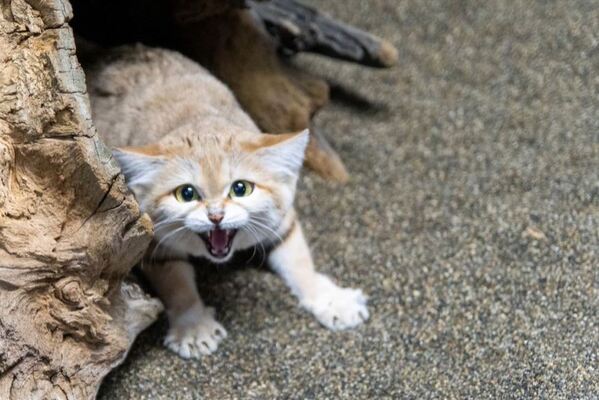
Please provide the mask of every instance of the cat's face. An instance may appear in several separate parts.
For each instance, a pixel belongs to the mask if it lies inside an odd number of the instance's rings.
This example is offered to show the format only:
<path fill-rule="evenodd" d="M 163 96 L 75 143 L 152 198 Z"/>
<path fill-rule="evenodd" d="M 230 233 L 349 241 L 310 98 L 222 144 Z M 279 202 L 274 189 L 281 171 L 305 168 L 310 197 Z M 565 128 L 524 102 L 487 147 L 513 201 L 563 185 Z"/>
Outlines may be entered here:
<path fill-rule="evenodd" d="M 215 135 L 186 135 L 155 145 L 117 150 L 114 153 L 143 211 L 149 214 L 155 225 L 155 241 L 157 245 L 153 255 L 169 256 L 169 252 L 206 257 L 215 262 L 226 262 L 236 250 L 248 248 L 264 242 L 277 240 L 283 218 L 292 206 L 296 184 L 308 139 L 308 131 L 296 134 L 278 135 L 257 134 Z"/>

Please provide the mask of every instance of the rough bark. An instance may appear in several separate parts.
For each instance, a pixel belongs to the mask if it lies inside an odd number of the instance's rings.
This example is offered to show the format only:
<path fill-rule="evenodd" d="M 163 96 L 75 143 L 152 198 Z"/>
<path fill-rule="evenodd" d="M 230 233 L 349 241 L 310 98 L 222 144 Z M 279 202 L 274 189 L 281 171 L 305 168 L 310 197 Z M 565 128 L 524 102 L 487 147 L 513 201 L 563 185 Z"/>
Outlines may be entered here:
<path fill-rule="evenodd" d="M 107 148 L 98 140 L 91 119 L 83 74 L 75 56 L 73 36 L 67 23 L 71 16 L 70 4 L 65 0 L 5 0 L 0 3 L 0 305 L 0 399 L 78 399 L 93 398 L 103 377 L 124 358 L 135 336 L 155 318 L 161 307 L 158 301 L 147 297 L 134 283 L 122 283 L 130 269 L 143 254 L 151 236 L 151 222 L 141 214 Z"/>

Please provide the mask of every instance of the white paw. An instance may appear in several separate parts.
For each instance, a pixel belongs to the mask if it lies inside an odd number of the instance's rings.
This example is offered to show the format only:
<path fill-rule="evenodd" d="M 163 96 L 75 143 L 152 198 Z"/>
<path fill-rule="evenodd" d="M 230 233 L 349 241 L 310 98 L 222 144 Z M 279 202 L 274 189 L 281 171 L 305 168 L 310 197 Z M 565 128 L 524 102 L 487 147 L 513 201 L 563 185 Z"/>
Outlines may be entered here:
<path fill-rule="evenodd" d="M 321 281 L 319 285 L 320 287 L 316 295 L 302 300 L 301 305 L 308 310 L 313 313 L 319 322 L 328 328 L 335 331 L 347 329 L 355 327 L 365 321 L 369 318 L 369 313 L 366 306 L 367 298 L 360 289 L 344 288 L 338 287 L 327 278 L 326 281 Z"/>
<path fill-rule="evenodd" d="M 206 355 L 210 354 L 216 350 L 220 341 L 227 336 L 226 330 L 214 319 L 214 309 L 211 307 L 197 307 L 186 311 L 186 312 L 172 319 L 171 326 L 166 337 L 164 342 L 165 346 L 183 358 L 198 358 L 202 355 Z"/>

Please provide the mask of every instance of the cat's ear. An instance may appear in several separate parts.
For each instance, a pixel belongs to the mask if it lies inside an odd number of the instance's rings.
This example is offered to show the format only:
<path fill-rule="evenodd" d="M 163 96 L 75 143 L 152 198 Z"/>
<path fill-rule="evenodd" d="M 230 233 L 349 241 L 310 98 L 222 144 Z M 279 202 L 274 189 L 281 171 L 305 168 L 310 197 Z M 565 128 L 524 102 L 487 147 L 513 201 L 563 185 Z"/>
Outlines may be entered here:
<path fill-rule="evenodd" d="M 149 145 L 147 146 L 118 148 L 113 150 L 113 155 L 118 162 L 129 186 L 133 189 L 146 186 L 152 183 L 152 179 L 155 174 L 164 164 L 166 160 L 161 149 L 158 145 Z"/>
<path fill-rule="evenodd" d="M 298 175 L 303 164 L 306 149 L 309 139 L 309 130 L 307 129 L 298 133 L 282 134 L 261 134 L 255 152 L 262 162 L 269 166 L 275 172 L 279 172 L 287 175 L 294 176 Z"/>

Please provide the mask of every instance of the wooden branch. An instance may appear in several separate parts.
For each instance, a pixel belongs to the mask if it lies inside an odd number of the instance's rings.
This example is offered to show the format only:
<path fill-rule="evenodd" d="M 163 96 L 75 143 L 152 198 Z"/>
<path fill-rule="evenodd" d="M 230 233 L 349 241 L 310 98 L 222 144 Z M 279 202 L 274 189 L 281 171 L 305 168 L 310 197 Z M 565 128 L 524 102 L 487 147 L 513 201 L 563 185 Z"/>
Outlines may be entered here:
<path fill-rule="evenodd" d="M 134 283 L 122 283 L 130 269 L 143 254 L 151 236 L 151 223 L 147 217 L 141 215 L 137 204 L 129 192 L 110 151 L 98 140 L 92 124 L 83 73 L 76 59 L 72 32 L 67 23 L 72 14 L 68 0 L 25 1 L 6 0 L 0 3 L 0 305 L 0 399 L 93 399 L 103 377 L 124 358 L 135 336 L 154 320 L 161 308 L 160 302 L 146 296 Z"/>
<path fill-rule="evenodd" d="M 262 20 L 270 33 L 277 38 L 280 48 L 287 54 L 293 54 L 299 52 L 312 52 L 373 67 L 389 67 L 395 65 L 398 60 L 398 53 L 394 46 L 389 42 L 373 35 L 335 20 L 313 8 L 304 5 L 294 0 L 273 0 L 265 2 L 259 2 L 248 0 L 248 3 Z"/>

